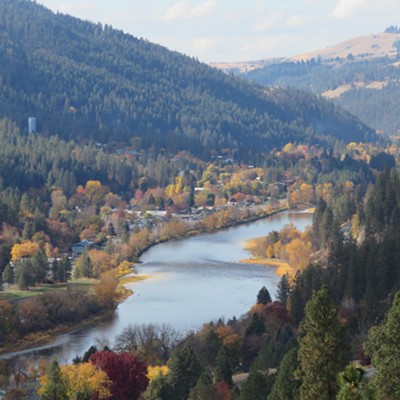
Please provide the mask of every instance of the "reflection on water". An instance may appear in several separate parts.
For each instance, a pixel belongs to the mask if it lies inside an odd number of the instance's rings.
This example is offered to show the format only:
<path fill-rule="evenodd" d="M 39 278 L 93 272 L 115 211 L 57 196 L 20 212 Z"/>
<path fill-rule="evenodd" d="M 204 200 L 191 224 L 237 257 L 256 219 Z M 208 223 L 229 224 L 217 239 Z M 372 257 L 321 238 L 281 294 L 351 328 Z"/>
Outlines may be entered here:
<path fill-rule="evenodd" d="M 146 252 L 141 259 L 142 263 L 137 267 L 139 274 L 150 275 L 149 279 L 129 285 L 135 293 L 118 306 L 114 318 L 59 337 L 51 345 L 24 352 L 24 356 L 31 358 L 46 357 L 54 355 L 62 362 L 69 362 L 77 355 L 81 355 L 93 344 L 112 346 L 116 337 L 126 325 L 138 323 L 166 323 L 182 331 L 197 329 L 204 323 L 222 317 L 226 319 L 243 314 L 254 304 L 258 290 L 265 285 L 274 297 L 279 279 L 275 274 L 275 269 L 257 265 L 240 265 L 237 261 L 250 255 L 243 248 L 244 242 L 251 238 L 263 236 L 274 230 L 280 230 L 286 223 L 293 223 L 301 230 L 311 223 L 312 215 L 304 213 L 285 212 L 266 219 L 211 234 L 158 245 Z"/>

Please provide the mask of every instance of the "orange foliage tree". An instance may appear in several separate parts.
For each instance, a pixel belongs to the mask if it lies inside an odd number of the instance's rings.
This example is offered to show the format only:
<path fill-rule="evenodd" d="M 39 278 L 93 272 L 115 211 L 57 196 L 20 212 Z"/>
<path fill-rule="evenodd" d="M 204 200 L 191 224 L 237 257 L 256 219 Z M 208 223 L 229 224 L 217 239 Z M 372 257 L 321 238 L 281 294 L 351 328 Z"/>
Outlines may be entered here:
<path fill-rule="evenodd" d="M 11 257 L 12 261 L 16 261 L 22 258 L 28 257 L 32 257 L 33 256 L 40 251 L 40 245 L 31 241 L 26 241 L 20 244 L 15 244 L 12 248 L 11 253 Z"/>

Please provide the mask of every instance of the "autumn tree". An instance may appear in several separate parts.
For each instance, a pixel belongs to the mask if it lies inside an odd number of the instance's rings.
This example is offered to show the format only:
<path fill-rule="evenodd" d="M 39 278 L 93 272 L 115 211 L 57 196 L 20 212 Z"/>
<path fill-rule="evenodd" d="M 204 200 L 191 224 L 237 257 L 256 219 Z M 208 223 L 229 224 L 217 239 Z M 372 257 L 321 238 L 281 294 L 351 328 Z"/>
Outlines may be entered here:
<path fill-rule="evenodd" d="M 61 366 L 61 374 L 66 384 L 68 399 L 90 400 L 94 398 L 101 400 L 110 399 L 111 393 L 108 388 L 111 382 L 106 373 L 101 369 L 90 363 L 78 363 L 80 364 L 65 365 Z"/>
<path fill-rule="evenodd" d="M 12 247 L 11 252 L 11 258 L 14 262 L 22 258 L 31 257 L 33 257 L 36 253 L 40 251 L 40 247 L 39 244 L 30 241 L 26 241 L 24 242 L 19 244 L 19 243 L 16 244 Z"/>
<path fill-rule="evenodd" d="M 112 383 L 109 387 L 113 399 L 118 400 L 135 400 L 139 399 L 142 393 L 146 390 L 149 380 L 147 376 L 147 367 L 145 364 L 132 354 L 124 352 L 119 353 L 108 351 L 101 351 L 94 354 L 90 357 L 90 362 L 94 365 L 102 369 L 108 376 Z"/>
<path fill-rule="evenodd" d="M 285 247 L 286 253 L 288 254 L 289 264 L 296 270 L 303 271 L 310 262 L 310 257 L 312 250 L 311 246 L 311 242 L 304 240 L 298 239 L 296 238 L 289 242 Z"/>
<path fill-rule="evenodd" d="M 306 306 L 305 317 L 300 327 L 302 335 L 299 339 L 300 346 L 298 356 L 300 366 L 296 376 L 301 380 L 300 393 L 300 400 L 334 400 L 338 390 L 338 386 L 336 380 L 336 376 L 345 366 L 347 359 L 347 353 L 348 345 L 345 340 L 345 334 L 344 327 L 339 323 L 337 310 L 332 301 L 327 288 L 325 287 L 320 290 L 315 292 Z"/>
<path fill-rule="evenodd" d="M 113 308 L 116 304 L 118 296 L 118 280 L 114 276 L 113 271 L 109 271 L 102 274 L 99 281 L 93 288 L 94 293 L 95 297 L 99 304 L 103 308 Z"/>

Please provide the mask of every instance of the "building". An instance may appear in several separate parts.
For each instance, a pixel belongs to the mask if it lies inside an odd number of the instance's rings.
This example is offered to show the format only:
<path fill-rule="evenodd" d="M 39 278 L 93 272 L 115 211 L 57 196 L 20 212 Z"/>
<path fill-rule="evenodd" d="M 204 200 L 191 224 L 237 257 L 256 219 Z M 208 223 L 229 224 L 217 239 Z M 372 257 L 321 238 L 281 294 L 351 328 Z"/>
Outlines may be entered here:
<path fill-rule="evenodd" d="M 86 248 L 90 249 L 93 245 L 93 243 L 85 239 L 81 241 L 81 242 L 73 244 L 71 248 L 71 250 L 74 256 L 78 256 L 82 254 Z"/>
<path fill-rule="evenodd" d="M 36 132 L 36 118 L 32 117 L 31 116 L 28 120 L 28 133 L 31 134 Z"/>

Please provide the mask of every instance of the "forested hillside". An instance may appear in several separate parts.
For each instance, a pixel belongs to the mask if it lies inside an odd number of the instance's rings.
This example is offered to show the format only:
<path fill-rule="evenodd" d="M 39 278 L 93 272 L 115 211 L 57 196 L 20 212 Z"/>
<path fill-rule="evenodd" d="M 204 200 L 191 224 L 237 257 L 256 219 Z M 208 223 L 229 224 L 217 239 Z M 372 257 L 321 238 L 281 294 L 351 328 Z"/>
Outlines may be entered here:
<path fill-rule="evenodd" d="M 376 129 L 392 135 L 397 134 L 400 128 L 400 123 L 398 117 L 400 85 L 398 80 L 399 72 L 398 56 L 361 59 L 353 57 L 349 48 L 349 54 L 346 58 L 336 59 L 313 59 L 305 61 L 288 61 L 271 64 L 259 69 L 254 70 L 246 74 L 249 79 L 266 86 L 285 87 L 291 87 L 300 89 L 332 99 L 338 105 L 360 118 L 363 122 Z"/>
<path fill-rule="evenodd" d="M 91 140 L 99 142 L 128 142 L 134 137 L 142 137 L 142 148 L 165 148 L 173 152 L 184 149 L 201 156 L 209 156 L 210 150 L 220 151 L 225 148 L 241 152 L 245 158 L 248 153 L 302 139 L 315 143 L 324 141 L 326 135 L 346 140 L 362 140 L 373 135 L 369 129 L 351 116 L 329 103 L 303 93 L 286 90 L 266 90 L 248 83 L 244 80 L 228 76 L 195 60 L 113 29 L 109 26 L 82 21 L 62 14 L 56 14 L 33 2 L 26 0 L 0 0 L 0 116 L 16 121 L 19 127 L 26 130 L 27 118 L 34 115 L 38 122 L 37 131 L 46 134 L 56 134 L 67 140 Z"/>

